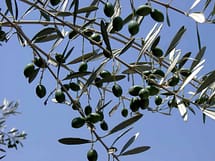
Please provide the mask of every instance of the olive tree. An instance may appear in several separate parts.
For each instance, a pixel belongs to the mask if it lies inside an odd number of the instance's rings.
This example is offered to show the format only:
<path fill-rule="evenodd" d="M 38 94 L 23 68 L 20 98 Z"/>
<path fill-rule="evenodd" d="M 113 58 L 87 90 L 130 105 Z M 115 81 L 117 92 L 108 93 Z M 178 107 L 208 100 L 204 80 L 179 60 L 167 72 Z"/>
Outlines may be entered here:
<path fill-rule="evenodd" d="M 72 0 L 5 0 L 0 12 L 0 36 L 1 44 L 8 43 L 11 37 L 16 37 L 21 46 L 32 48 L 32 58 L 24 69 L 24 75 L 29 83 L 35 81 L 39 83 L 35 88 L 36 95 L 47 105 L 49 101 L 67 106 L 77 113 L 71 121 L 72 129 L 85 128 L 90 131 L 92 139 L 80 138 L 76 136 L 69 138 L 62 137 L 59 142 L 67 145 L 92 144 L 87 154 L 88 161 L 97 161 L 98 155 L 94 145 L 101 143 L 109 159 L 120 160 L 121 156 L 131 155 L 143 152 L 151 148 L 147 144 L 134 148 L 128 148 L 138 138 L 138 133 L 128 139 L 121 150 L 114 144 L 132 129 L 132 125 L 141 120 L 143 113 L 150 112 L 171 115 L 173 110 L 178 110 L 186 122 L 189 113 L 201 112 L 205 123 L 206 116 L 215 119 L 214 103 L 214 88 L 215 72 L 211 71 L 204 74 L 199 74 L 203 67 L 204 61 L 203 57 L 207 47 L 202 45 L 198 24 L 210 23 L 212 26 L 215 22 L 214 16 L 215 10 L 213 1 L 209 0 L 203 2 L 195 0 L 187 12 L 173 5 L 172 0 L 167 3 L 159 0 L 149 0 L 138 2 L 132 0 L 128 1 L 117 0 L 113 1 L 97 0 L 88 1 Z M 171 38 L 167 39 L 162 31 L 165 25 L 171 32 L 173 21 L 169 11 L 190 18 L 196 25 L 198 53 L 185 52 L 177 47 L 187 30 L 186 24 L 182 24 Z M 123 117 L 116 126 L 110 128 L 110 122 L 114 121 L 111 116 L 118 110 Z M 106 143 L 104 139 L 118 132 L 122 132 L 111 143 Z M 45 83 L 47 79 L 56 85 L 48 89 Z M 146 24 L 150 25 L 150 29 L 143 35 L 143 29 Z M 193 12 L 197 4 L 203 8 L 198 12 Z M 167 48 L 162 46 L 163 40 L 169 44 Z"/>

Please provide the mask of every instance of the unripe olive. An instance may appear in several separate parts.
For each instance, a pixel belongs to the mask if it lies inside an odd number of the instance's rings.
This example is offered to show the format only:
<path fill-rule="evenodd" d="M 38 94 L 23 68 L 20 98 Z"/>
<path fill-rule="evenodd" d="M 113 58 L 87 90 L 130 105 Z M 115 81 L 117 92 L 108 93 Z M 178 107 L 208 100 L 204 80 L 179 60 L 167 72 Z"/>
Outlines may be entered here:
<path fill-rule="evenodd" d="M 136 11 L 136 14 L 140 16 L 147 16 L 149 13 L 150 15 L 150 13 L 152 10 L 151 6 L 147 5 L 142 5 L 138 7 Z"/>
<path fill-rule="evenodd" d="M 73 128 L 78 128 L 82 127 L 85 123 L 85 122 L 84 118 L 80 117 L 77 117 L 73 119 L 71 124 Z"/>
<path fill-rule="evenodd" d="M 122 89 L 120 85 L 115 83 L 112 88 L 112 90 L 113 94 L 117 97 L 120 97 L 122 94 Z"/>
<path fill-rule="evenodd" d="M 36 94 L 39 98 L 43 98 L 46 94 L 46 89 L 44 85 L 40 84 L 41 85 L 37 85 L 36 90 Z"/>
<path fill-rule="evenodd" d="M 87 157 L 88 161 L 97 161 L 98 157 L 98 154 L 96 150 L 94 149 L 90 149 L 87 153 Z"/>
<path fill-rule="evenodd" d="M 150 11 L 151 18 L 158 22 L 163 22 L 164 21 L 164 17 L 163 13 L 156 9 L 154 9 L 151 13 Z"/>
<path fill-rule="evenodd" d="M 59 89 L 57 90 L 56 90 L 55 94 L 55 98 L 58 103 L 63 103 L 65 100 L 65 95 L 63 91 Z"/>
<path fill-rule="evenodd" d="M 123 27 L 123 19 L 119 16 L 115 17 L 114 16 L 113 23 L 113 27 L 114 31 L 120 31 Z"/>
<path fill-rule="evenodd" d="M 114 5 L 113 7 L 112 3 L 108 2 L 106 4 L 105 2 L 104 8 L 105 9 L 103 9 L 105 14 L 107 17 L 111 17 L 114 13 Z"/>
<path fill-rule="evenodd" d="M 133 20 L 131 20 L 128 25 L 128 30 L 129 32 L 132 36 L 137 34 L 139 31 L 139 25 L 137 21 Z"/>

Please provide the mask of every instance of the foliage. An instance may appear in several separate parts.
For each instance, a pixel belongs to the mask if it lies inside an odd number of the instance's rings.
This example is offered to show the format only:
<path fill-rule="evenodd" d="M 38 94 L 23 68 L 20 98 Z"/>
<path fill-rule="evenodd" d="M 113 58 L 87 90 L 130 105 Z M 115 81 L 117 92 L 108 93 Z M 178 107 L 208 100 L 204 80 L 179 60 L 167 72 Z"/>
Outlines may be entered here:
<path fill-rule="evenodd" d="M 38 79 L 38 84 L 35 88 L 37 96 L 42 99 L 46 97 L 44 104 L 46 105 L 50 99 L 56 103 L 70 106 L 79 114 L 72 119 L 71 124 L 72 128 L 80 128 L 86 125 L 92 135 L 92 140 L 77 137 L 59 139 L 60 143 L 72 145 L 77 144 L 91 144 L 92 155 L 87 160 L 97 160 L 97 153 L 93 147 L 95 143 L 100 142 L 109 155 L 118 161 L 120 156 L 136 154 L 148 150 L 150 146 L 142 146 L 127 150 L 136 139 L 139 133 L 130 138 L 118 154 L 113 145 L 132 129 L 126 129 L 142 118 L 145 111 L 170 115 L 174 109 L 179 111 L 183 119 L 187 122 L 189 110 L 195 114 L 196 108 L 202 112 L 204 122 L 206 115 L 215 119 L 214 78 L 214 70 L 201 76 L 198 75 L 204 65 L 205 60 L 203 58 L 206 47 L 202 46 L 198 27 L 198 23 L 215 23 L 214 15 L 215 11 L 213 2 L 209 0 L 204 3 L 201 12 L 192 11 L 201 1 L 196 0 L 187 12 L 183 11 L 172 5 L 173 0 L 166 3 L 156 0 L 150 0 L 143 2 L 139 7 L 134 1 L 130 0 L 130 10 L 122 8 L 124 1 L 116 0 L 114 2 L 98 0 L 87 2 L 76 0 L 22 0 L 18 1 L 5 0 L 5 9 L 0 11 L 1 23 L 0 41 L 7 42 L 16 35 L 21 45 L 32 48 L 32 60 L 24 70 L 24 75 L 30 83 Z M 166 36 L 161 32 L 166 22 L 171 31 L 171 23 L 169 9 L 192 19 L 196 25 L 196 29 L 199 51 L 196 55 L 191 57 L 191 52 L 184 53 L 181 49 L 176 48 L 187 31 L 186 24 L 181 25 L 169 43 L 166 50 L 161 44 Z M 123 117 L 131 116 L 109 130 L 109 121 L 116 110 L 120 110 Z M 126 130 L 114 140 L 112 146 L 107 146 L 103 139 L 121 130 Z M 46 90 L 45 79 L 51 81 L 50 77 L 46 77 L 48 71 L 56 84 L 51 90 Z M 145 23 L 152 25 L 146 36 L 142 36 L 142 29 Z M 36 34 L 27 32 L 28 25 L 35 26 Z M 161 8 L 166 8 L 166 16 Z M 103 131 L 103 136 L 97 133 Z"/>
<path fill-rule="evenodd" d="M 18 102 L 10 102 L 5 99 L 4 99 L 3 103 L 0 107 L 1 114 L 0 117 L 0 144 L 1 146 L 0 151 L 0 159 L 4 158 L 7 155 L 3 154 L 3 156 L 1 153 L 5 153 L 6 152 L 5 148 L 2 147 L 6 146 L 8 148 L 13 148 L 17 149 L 17 147 L 18 145 L 23 146 L 21 141 L 25 139 L 26 138 L 26 134 L 24 131 L 20 132 L 19 130 L 15 128 L 11 128 L 10 130 L 6 132 L 6 121 L 9 117 L 13 115 L 18 114 L 18 112 L 16 111 L 18 107 Z"/>

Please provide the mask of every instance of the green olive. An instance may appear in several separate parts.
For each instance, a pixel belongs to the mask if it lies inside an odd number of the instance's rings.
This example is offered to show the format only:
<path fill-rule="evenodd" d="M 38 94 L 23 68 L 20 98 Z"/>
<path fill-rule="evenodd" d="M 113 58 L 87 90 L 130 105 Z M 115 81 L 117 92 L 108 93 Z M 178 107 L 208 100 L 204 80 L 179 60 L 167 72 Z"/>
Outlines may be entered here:
<path fill-rule="evenodd" d="M 43 98 L 46 94 L 46 89 L 44 85 L 40 84 L 41 85 L 37 85 L 36 90 L 36 94 L 39 98 Z"/>
<path fill-rule="evenodd" d="M 151 6 L 147 5 L 142 5 L 138 7 L 136 11 L 136 14 L 140 16 L 145 16 L 149 15 L 152 10 Z"/>
<path fill-rule="evenodd" d="M 82 127 L 85 123 L 85 122 L 84 118 L 80 117 L 77 117 L 73 119 L 71 124 L 73 128 L 78 128 Z"/>
<path fill-rule="evenodd" d="M 117 97 L 120 97 L 122 94 L 122 89 L 120 85 L 115 83 L 112 88 L 112 90 L 113 94 Z"/>
<path fill-rule="evenodd" d="M 123 19 L 119 16 L 113 18 L 113 22 L 111 23 L 113 23 L 113 27 L 114 31 L 120 31 L 123 27 Z"/>
<path fill-rule="evenodd" d="M 26 78 L 31 77 L 34 72 L 34 70 L 35 68 L 33 63 L 29 63 L 31 64 L 27 64 L 27 65 L 24 69 L 24 75 Z"/>
<path fill-rule="evenodd" d="M 144 88 L 143 87 L 139 85 L 135 85 L 131 87 L 130 86 L 128 93 L 133 96 L 138 96 L 140 90 Z"/>
<path fill-rule="evenodd" d="M 96 150 L 94 149 L 90 149 L 87 153 L 87 157 L 88 161 L 97 161 L 98 157 L 98 154 Z"/>
<path fill-rule="evenodd" d="M 164 17 L 163 13 L 156 9 L 155 9 L 151 12 L 150 13 L 151 18 L 158 22 L 163 22 L 164 21 Z"/>
<path fill-rule="evenodd" d="M 113 7 L 112 3 L 108 2 L 106 3 L 105 3 L 103 11 L 104 11 L 104 13 L 107 17 L 111 17 L 114 13 L 114 5 Z"/>
<path fill-rule="evenodd" d="M 55 94 L 55 98 L 58 103 L 63 103 L 65 100 L 65 96 L 64 92 L 60 89 L 56 90 Z"/>
<path fill-rule="evenodd" d="M 132 36 L 137 34 L 139 31 L 139 25 L 137 21 L 133 20 L 131 20 L 128 25 L 128 30 L 129 32 Z"/>

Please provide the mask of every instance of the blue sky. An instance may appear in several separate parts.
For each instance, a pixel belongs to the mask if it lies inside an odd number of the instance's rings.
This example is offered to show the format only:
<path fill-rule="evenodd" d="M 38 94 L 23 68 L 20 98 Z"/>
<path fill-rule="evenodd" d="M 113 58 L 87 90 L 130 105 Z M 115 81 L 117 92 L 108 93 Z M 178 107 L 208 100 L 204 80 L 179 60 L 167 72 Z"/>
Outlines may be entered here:
<path fill-rule="evenodd" d="M 10 100 L 20 100 L 19 110 L 22 114 L 8 119 L 8 127 L 16 127 L 21 130 L 25 130 L 28 135 L 24 142 L 24 147 L 17 150 L 11 149 L 7 151 L 7 157 L 2 161 L 44 161 L 56 161 L 60 160 L 65 161 L 79 161 L 86 160 L 86 153 L 91 145 L 75 146 L 68 146 L 58 143 L 58 139 L 64 137 L 78 137 L 89 138 L 89 131 L 84 128 L 77 130 L 72 129 L 70 124 L 73 117 L 78 115 L 65 105 L 57 105 L 49 101 L 47 106 L 42 105 L 44 100 L 40 100 L 35 94 L 35 87 L 38 83 L 38 79 L 29 85 L 23 74 L 23 69 L 32 59 L 32 53 L 31 49 L 27 47 L 23 48 L 19 46 L 15 36 L 7 43 L 0 47 L 0 55 L 1 53 L 0 66 L 1 79 L 0 88 L 0 101 L 6 98 Z M 196 161 L 200 161 L 204 160 L 209 161 L 214 161 L 214 145 L 215 127 L 214 120 L 208 118 L 205 125 L 202 122 L 202 114 L 196 109 L 197 113 L 194 117 L 190 112 L 188 122 L 184 122 L 181 118 L 179 112 L 175 110 L 172 116 L 167 116 L 159 114 L 152 114 L 146 111 L 143 117 L 126 136 L 125 139 L 130 137 L 140 131 L 140 136 L 132 147 L 140 145 L 148 145 L 152 148 L 147 152 L 136 155 L 120 158 L 124 161 L 132 160 L 131 161 L 139 160 L 152 161 L 179 161 L 183 160 Z M 179 46 L 184 52 L 192 51 L 194 55 L 198 51 L 196 38 L 196 34 L 194 29 L 195 25 L 194 21 L 181 15 L 177 15 L 173 12 L 169 12 L 173 14 L 171 17 L 172 28 L 164 28 L 161 34 L 165 35 L 162 43 L 162 47 L 166 48 L 170 39 L 181 25 L 185 24 L 187 28 L 187 32 Z M 202 44 L 207 46 L 205 57 L 206 61 L 205 65 L 204 72 L 213 70 L 215 68 L 214 59 L 214 35 L 215 29 L 213 25 L 203 24 L 199 26 L 202 40 Z M 103 154 L 99 155 L 99 161 L 107 159 L 101 146 L 96 144 L 95 148 Z M 120 117 L 118 110 L 113 116 L 113 121 L 112 126 L 124 118 Z M 193 4 L 180 1 L 181 4 L 174 3 L 175 6 L 179 5 L 182 9 Z M 50 76 L 50 79 L 46 79 L 45 84 L 50 87 L 56 84 Z M 143 35 L 147 33 L 151 26 L 147 25 L 140 29 Z M 105 140 L 111 144 L 114 137 Z M 124 139 L 119 144 L 119 149 L 123 145 Z M 26 31 L 32 34 L 32 28 Z M 127 8 L 126 3 L 124 5 L 122 9 Z"/>

